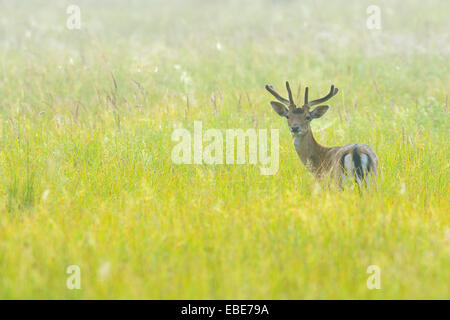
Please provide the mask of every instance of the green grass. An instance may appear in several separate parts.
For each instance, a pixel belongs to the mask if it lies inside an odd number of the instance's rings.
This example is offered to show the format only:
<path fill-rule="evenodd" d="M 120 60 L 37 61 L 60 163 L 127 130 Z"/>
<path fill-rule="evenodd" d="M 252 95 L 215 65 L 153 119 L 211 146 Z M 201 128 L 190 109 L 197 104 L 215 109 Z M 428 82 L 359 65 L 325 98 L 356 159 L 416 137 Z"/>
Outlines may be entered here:
<path fill-rule="evenodd" d="M 31 298 L 267 299 L 381 299 L 450 298 L 449 285 L 449 118 L 446 103 L 450 80 L 448 1 L 351 1 L 253 1 L 240 6 L 238 2 L 160 2 L 80 1 L 82 24 L 80 31 L 65 28 L 69 1 L 29 1 L 25 2 L 4 1 L 0 3 L 0 277 L 0 299 Z M 318 141 L 329 146 L 357 142 L 369 144 L 377 152 L 384 175 L 378 193 L 359 196 L 355 191 L 336 192 L 319 186 L 297 157 L 285 121 L 272 111 L 264 86 L 267 82 L 282 90 L 284 81 L 311 86 L 310 97 L 324 95 L 333 82 L 341 91 L 330 103 L 332 109 L 312 126 Z M 204 128 L 280 128 L 280 170 L 276 175 L 263 176 L 255 165 L 174 165 L 171 160 L 173 129 L 181 126 L 191 130 L 195 120 L 202 121 Z M 377 3 L 382 11 L 382 31 L 371 31 L 366 28 L 366 7 Z M 81 290 L 67 290 L 65 270 L 70 264 L 81 267 Z M 367 266 L 378 265 L 381 269 L 381 290 L 367 290 Z"/>

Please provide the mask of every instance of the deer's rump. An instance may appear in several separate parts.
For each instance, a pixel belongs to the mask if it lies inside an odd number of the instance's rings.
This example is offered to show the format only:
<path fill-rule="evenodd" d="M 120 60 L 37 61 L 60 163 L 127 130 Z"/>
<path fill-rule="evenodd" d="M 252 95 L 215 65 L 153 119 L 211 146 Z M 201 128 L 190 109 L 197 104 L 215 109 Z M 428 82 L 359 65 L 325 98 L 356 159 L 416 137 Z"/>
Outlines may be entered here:
<path fill-rule="evenodd" d="M 377 175 L 378 167 L 378 159 L 375 152 L 367 145 L 358 143 L 354 143 L 340 147 L 331 149 L 330 152 L 334 152 L 332 159 L 332 172 L 335 177 L 341 184 L 353 179 L 359 185 L 364 182 L 367 186 L 371 180 L 374 181 Z"/>

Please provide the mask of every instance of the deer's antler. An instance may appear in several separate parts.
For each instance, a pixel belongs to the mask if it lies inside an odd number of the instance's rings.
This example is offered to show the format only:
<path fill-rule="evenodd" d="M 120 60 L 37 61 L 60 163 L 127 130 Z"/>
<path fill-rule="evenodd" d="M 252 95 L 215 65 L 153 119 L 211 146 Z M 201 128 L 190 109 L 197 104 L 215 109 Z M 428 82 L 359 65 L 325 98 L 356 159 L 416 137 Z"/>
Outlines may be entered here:
<path fill-rule="evenodd" d="M 295 105 L 292 94 L 289 83 L 290 82 L 286 81 L 286 87 L 288 94 L 289 98 L 289 102 L 290 106 L 295 106 Z"/>
<path fill-rule="evenodd" d="M 306 107 L 308 104 L 308 95 L 309 87 L 306 87 L 305 89 L 304 104 Z"/>
<path fill-rule="evenodd" d="M 313 106 L 324 102 L 328 100 L 338 93 L 338 88 L 335 88 L 334 85 L 331 85 L 330 91 L 325 97 L 308 102 L 308 88 L 305 89 L 305 97 L 304 106 L 308 108 L 312 107 Z"/>
<path fill-rule="evenodd" d="M 286 105 L 288 105 L 290 104 L 289 100 L 286 99 L 282 97 L 275 91 L 271 85 L 266 85 L 265 88 L 278 100 Z"/>

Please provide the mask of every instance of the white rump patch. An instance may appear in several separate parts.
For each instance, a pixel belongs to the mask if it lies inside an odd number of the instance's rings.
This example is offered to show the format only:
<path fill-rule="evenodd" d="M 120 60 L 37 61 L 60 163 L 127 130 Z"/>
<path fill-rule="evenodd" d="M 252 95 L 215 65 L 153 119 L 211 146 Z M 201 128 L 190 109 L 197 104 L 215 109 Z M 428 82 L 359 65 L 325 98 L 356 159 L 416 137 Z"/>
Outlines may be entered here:
<path fill-rule="evenodd" d="M 347 153 L 343 159 L 343 163 L 344 169 L 341 176 L 342 181 L 345 185 L 349 181 L 354 180 L 359 186 L 361 189 L 361 185 L 364 181 L 368 189 L 370 184 L 372 172 L 370 172 L 369 163 L 370 165 L 370 159 L 368 155 L 363 153 L 358 156 L 360 156 L 361 166 L 364 173 L 364 179 L 361 179 L 356 173 L 356 169 L 352 153 Z M 353 182 L 352 184 L 352 190 L 353 188 Z"/>
<path fill-rule="evenodd" d="M 353 160 L 351 155 L 349 154 L 347 154 L 344 158 L 344 166 L 345 170 L 349 173 L 351 173 L 353 172 L 355 168 Z"/>
<path fill-rule="evenodd" d="M 367 172 L 369 170 L 368 165 L 369 163 L 369 159 L 368 155 L 364 154 L 362 154 L 360 155 L 361 161 L 361 165 L 363 169 L 364 172 Z"/>

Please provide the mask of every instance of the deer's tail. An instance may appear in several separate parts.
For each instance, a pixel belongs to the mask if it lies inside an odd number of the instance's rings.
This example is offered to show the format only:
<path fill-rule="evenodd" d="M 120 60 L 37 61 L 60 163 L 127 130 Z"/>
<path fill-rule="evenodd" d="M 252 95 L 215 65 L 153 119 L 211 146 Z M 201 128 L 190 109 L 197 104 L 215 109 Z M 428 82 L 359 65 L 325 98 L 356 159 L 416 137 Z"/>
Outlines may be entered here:
<path fill-rule="evenodd" d="M 343 177 L 347 176 L 354 177 L 354 181 L 361 187 L 363 183 L 368 185 L 370 177 L 375 177 L 376 171 L 374 161 L 369 153 L 364 151 L 364 146 L 360 148 L 358 144 L 355 144 L 352 149 L 341 158 L 341 165 L 343 172 Z"/>

